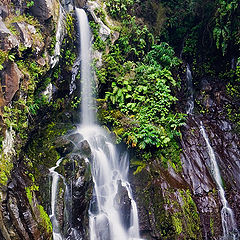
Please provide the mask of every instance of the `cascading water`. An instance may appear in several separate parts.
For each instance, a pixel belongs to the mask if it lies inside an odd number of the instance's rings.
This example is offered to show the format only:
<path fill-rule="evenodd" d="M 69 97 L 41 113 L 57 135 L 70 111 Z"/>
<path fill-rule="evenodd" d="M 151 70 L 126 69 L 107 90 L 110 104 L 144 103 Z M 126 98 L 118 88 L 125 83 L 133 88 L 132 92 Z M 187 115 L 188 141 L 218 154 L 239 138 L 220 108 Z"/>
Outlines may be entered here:
<path fill-rule="evenodd" d="M 134 200 L 129 182 L 127 181 L 128 169 L 128 159 L 127 154 L 120 154 L 117 152 L 115 147 L 111 142 L 110 138 L 104 130 L 95 124 L 94 104 L 92 90 L 93 77 L 91 73 L 91 46 L 90 39 L 91 35 L 87 17 L 85 11 L 81 9 L 76 9 L 76 13 L 79 25 L 80 39 L 81 49 L 80 47 L 81 63 L 81 124 L 78 129 L 78 132 L 82 135 L 83 139 L 87 141 L 91 149 L 91 160 L 90 158 L 92 176 L 94 184 L 94 188 L 93 197 L 91 201 L 89 212 L 90 217 L 89 222 L 91 240 L 102 240 L 106 239 L 117 240 L 139 239 L 138 214 L 136 204 Z M 129 216 L 129 221 L 126 221 L 127 217 L 123 215 L 120 199 L 122 193 L 125 193 L 130 202 L 128 214 Z"/>
<path fill-rule="evenodd" d="M 60 164 L 62 160 L 63 159 L 59 159 L 56 164 L 57 165 L 49 169 L 50 173 L 50 174 L 52 177 L 51 197 L 51 211 L 50 218 L 52 223 L 53 231 L 53 240 L 62 240 L 63 238 L 60 231 L 59 226 L 56 215 L 56 203 L 58 184 L 59 178 L 60 176 L 55 170 Z"/>
<path fill-rule="evenodd" d="M 222 204 L 221 215 L 222 220 L 223 236 L 223 240 L 225 240 L 229 239 L 235 240 L 239 239 L 238 232 L 232 209 L 230 208 L 225 196 L 225 192 L 223 187 L 219 168 L 216 159 L 213 148 L 212 148 L 209 140 L 202 122 L 201 121 L 200 130 L 204 139 L 206 143 L 210 161 L 210 163 L 209 167 L 217 186 L 220 200 Z"/>
<path fill-rule="evenodd" d="M 188 92 L 187 108 L 186 112 L 187 114 L 191 114 L 193 113 L 194 105 L 194 95 L 193 90 L 192 75 L 189 64 L 187 64 L 186 78 L 187 80 L 187 94 Z"/>
<path fill-rule="evenodd" d="M 71 214 L 71 207 L 72 199 L 71 192 L 68 185 L 65 180 L 66 180 L 63 176 L 56 171 L 56 170 L 60 165 L 62 163 L 63 159 L 61 158 L 56 162 L 56 166 L 53 167 L 49 169 L 50 175 L 52 179 L 51 184 L 51 211 L 50 218 L 52 223 L 53 233 L 53 240 L 66 240 L 70 239 L 63 236 L 68 235 L 71 240 L 80 240 L 80 238 L 76 237 L 75 238 L 71 238 L 74 235 L 78 235 L 74 233 L 77 231 L 70 225 L 72 225 Z M 61 179 L 63 183 L 65 188 L 64 201 L 65 204 L 64 209 L 64 224 L 68 229 L 63 230 L 59 225 L 59 223 L 56 209 L 57 207 L 59 183 Z"/>
<path fill-rule="evenodd" d="M 52 68 L 56 65 L 59 60 L 60 55 L 61 45 L 63 39 L 63 35 L 65 23 L 65 19 L 64 17 L 65 15 L 63 7 L 62 7 L 60 3 L 59 11 L 59 15 L 57 27 L 56 32 L 56 42 L 54 50 L 54 54 L 51 58 L 51 59 L 50 63 Z"/>
<path fill-rule="evenodd" d="M 81 71 L 81 124 L 86 125 L 90 125 L 94 123 L 95 118 L 93 109 L 95 104 L 94 103 L 92 94 L 93 76 L 91 66 L 91 36 L 90 29 L 87 16 L 84 10 L 82 9 L 76 9 L 76 13 L 79 25 L 80 39 L 80 49 Z"/>
<path fill-rule="evenodd" d="M 2 144 L 2 147 L 4 155 L 7 156 L 13 155 L 15 154 L 14 143 L 15 132 L 11 129 L 13 128 L 11 126 L 10 129 L 5 131 L 5 137 Z"/>

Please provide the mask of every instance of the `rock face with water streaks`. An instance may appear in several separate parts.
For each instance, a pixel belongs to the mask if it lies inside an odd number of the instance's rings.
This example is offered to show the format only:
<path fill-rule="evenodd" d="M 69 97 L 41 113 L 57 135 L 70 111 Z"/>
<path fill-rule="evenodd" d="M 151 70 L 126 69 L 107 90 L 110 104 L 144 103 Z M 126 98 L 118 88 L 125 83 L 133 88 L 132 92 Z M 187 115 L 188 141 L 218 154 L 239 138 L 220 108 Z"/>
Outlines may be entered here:
<path fill-rule="evenodd" d="M 169 239 L 181 239 L 181 234 L 186 237 L 196 239 L 218 239 L 223 235 L 220 210 L 222 205 L 218 195 L 218 190 L 211 171 L 210 166 L 209 154 L 207 148 L 206 143 L 200 131 L 200 121 L 202 121 L 206 129 L 212 147 L 214 151 L 224 184 L 227 200 L 233 210 L 238 227 L 240 223 L 239 215 L 239 202 L 240 196 L 239 185 L 239 158 L 240 160 L 239 138 L 233 130 L 234 125 L 230 123 L 223 111 L 224 107 L 229 103 L 225 90 L 224 84 L 213 79 L 209 80 L 203 79 L 199 84 L 199 88 L 197 94 L 197 98 L 205 109 L 207 109 L 207 114 L 201 115 L 196 113 L 193 115 L 189 115 L 186 124 L 181 128 L 182 136 L 181 141 L 182 151 L 181 155 L 182 169 L 182 173 L 175 172 L 169 165 L 167 170 L 160 167 L 161 163 L 155 164 L 156 160 L 147 168 L 133 178 L 140 217 L 140 228 L 143 235 L 148 239 L 160 239 L 165 236 Z M 199 110 L 195 108 L 195 113 Z M 198 214 L 199 218 L 195 218 Z M 179 237 L 176 237 L 176 232 Z"/>

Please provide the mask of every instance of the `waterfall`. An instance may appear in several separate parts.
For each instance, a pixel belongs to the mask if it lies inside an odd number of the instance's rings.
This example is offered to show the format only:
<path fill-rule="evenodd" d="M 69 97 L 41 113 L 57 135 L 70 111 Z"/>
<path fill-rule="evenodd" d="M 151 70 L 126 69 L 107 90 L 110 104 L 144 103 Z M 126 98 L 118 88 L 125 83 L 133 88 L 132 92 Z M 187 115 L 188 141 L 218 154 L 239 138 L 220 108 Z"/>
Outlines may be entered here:
<path fill-rule="evenodd" d="M 118 240 L 139 239 L 138 215 L 137 210 L 136 203 L 133 198 L 131 187 L 127 179 L 129 162 L 128 161 L 128 154 L 121 154 L 117 152 L 116 147 L 112 144 L 110 139 L 106 132 L 98 126 L 91 125 L 93 126 L 80 126 L 78 131 L 89 144 L 92 152 L 90 162 L 91 160 L 91 169 L 94 186 L 94 191 L 92 200 L 90 206 L 89 213 L 90 217 L 89 221 L 90 231 L 90 240 L 105 239 Z M 126 214 L 130 216 L 129 223 L 125 223 L 126 218 L 123 214 L 123 208 L 126 207 L 120 200 L 122 192 L 130 201 L 129 210 Z"/>
<path fill-rule="evenodd" d="M 57 26 L 56 33 L 56 42 L 54 50 L 54 55 L 51 57 L 50 64 L 52 68 L 56 65 L 59 60 L 60 55 L 61 45 L 63 38 L 64 27 L 65 25 L 64 10 L 60 4 L 59 10 L 59 14 Z"/>
<path fill-rule="evenodd" d="M 49 169 L 50 173 L 50 174 L 52 177 L 51 197 L 51 211 L 50 218 L 52 223 L 53 231 L 53 240 L 63 240 L 61 233 L 60 234 L 59 224 L 57 220 L 56 213 L 56 201 L 57 197 L 58 183 L 60 175 L 54 170 L 58 167 L 59 167 L 60 163 L 61 163 L 62 159 L 59 159 L 56 164 L 57 165 Z"/>
<path fill-rule="evenodd" d="M 15 132 L 11 129 L 13 128 L 11 126 L 9 130 L 7 129 L 5 133 L 5 137 L 2 144 L 3 154 L 4 152 L 5 157 L 10 157 L 10 156 L 15 154 L 14 143 Z"/>
<path fill-rule="evenodd" d="M 94 107 L 94 103 L 92 94 L 93 76 L 91 66 L 92 61 L 91 60 L 91 36 L 90 29 L 87 16 L 84 10 L 82 9 L 78 9 L 77 7 L 76 12 L 78 22 L 80 37 L 80 47 L 81 73 L 81 124 L 86 125 L 91 125 L 95 122 L 94 121 L 95 118 L 93 109 Z"/>
<path fill-rule="evenodd" d="M 186 78 L 187 80 L 187 95 L 188 93 L 187 98 L 188 96 L 187 104 L 187 108 L 186 112 L 187 114 L 191 114 L 193 113 L 194 105 L 194 97 L 193 90 L 192 75 L 189 64 L 187 64 Z"/>
<path fill-rule="evenodd" d="M 93 76 L 91 72 L 91 36 L 87 16 L 83 9 L 76 9 L 76 13 L 79 25 L 80 39 L 81 78 L 81 124 L 78 129 L 78 133 L 82 135 L 83 139 L 87 141 L 91 150 L 91 157 L 88 159 L 91 164 L 91 169 L 94 186 L 93 196 L 90 204 L 89 215 L 90 240 L 97 240 L 108 239 L 115 240 L 122 240 L 139 239 L 138 214 L 136 204 L 134 200 L 131 188 L 127 178 L 129 162 L 127 154 L 119 153 L 106 132 L 95 123 L 94 105 L 92 90 Z M 129 200 L 121 201 L 122 197 Z"/>
<path fill-rule="evenodd" d="M 226 198 L 224 189 L 222 185 L 222 181 L 219 168 L 216 159 L 213 148 L 212 148 L 209 140 L 204 127 L 203 123 L 201 121 L 200 130 L 204 139 L 206 143 L 209 157 L 210 161 L 210 165 L 209 167 L 212 175 L 216 183 L 220 200 L 222 204 L 221 215 L 222 221 L 223 235 L 223 239 L 225 240 L 230 239 L 237 240 L 238 238 L 238 233 L 237 228 L 232 209 L 230 208 Z"/>

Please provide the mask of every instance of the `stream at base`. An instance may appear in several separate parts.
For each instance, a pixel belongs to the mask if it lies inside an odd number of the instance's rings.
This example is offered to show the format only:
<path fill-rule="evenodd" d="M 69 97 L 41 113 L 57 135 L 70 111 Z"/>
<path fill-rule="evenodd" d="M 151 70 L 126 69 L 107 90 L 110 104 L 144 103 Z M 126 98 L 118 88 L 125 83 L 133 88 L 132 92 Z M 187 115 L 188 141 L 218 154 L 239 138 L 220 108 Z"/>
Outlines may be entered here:
<path fill-rule="evenodd" d="M 122 154 L 117 152 L 116 147 L 112 144 L 110 139 L 106 132 L 97 125 L 91 125 L 89 126 L 81 126 L 78 131 L 89 144 L 91 149 L 91 160 L 90 158 L 92 176 L 94 184 L 94 190 L 92 199 L 90 205 L 89 213 L 90 217 L 89 221 L 90 233 L 90 239 L 93 240 L 101 239 L 122 240 L 139 239 L 139 235 L 138 216 L 136 203 L 134 200 L 130 184 L 127 179 L 128 175 L 129 164 L 127 152 Z"/>

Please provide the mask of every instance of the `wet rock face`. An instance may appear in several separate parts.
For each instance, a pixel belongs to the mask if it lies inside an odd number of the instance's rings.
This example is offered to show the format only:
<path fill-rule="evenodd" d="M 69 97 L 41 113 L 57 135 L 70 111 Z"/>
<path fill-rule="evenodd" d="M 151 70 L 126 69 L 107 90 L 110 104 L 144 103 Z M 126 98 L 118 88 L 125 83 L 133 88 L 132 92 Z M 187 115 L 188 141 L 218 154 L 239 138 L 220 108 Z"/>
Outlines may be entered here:
<path fill-rule="evenodd" d="M 205 93 L 200 87 L 200 91 L 197 93 L 196 97 L 201 104 L 206 108 L 207 114 L 201 117 L 199 117 L 202 121 L 204 125 L 211 145 L 214 151 L 216 158 L 224 184 L 225 189 L 226 193 L 226 197 L 233 210 L 239 227 L 240 225 L 240 212 L 238 207 L 240 203 L 239 201 L 240 195 L 240 179 L 239 175 L 240 171 L 240 137 L 234 131 L 234 123 L 229 122 L 227 115 L 227 105 L 231 104 L 231 103 L 226 94 L 226 82 L 214 80 L 215 79 L 208 79 L 208 85 L 210 84 L 212 86 L 206 88 Z M 203 99 L 206 98 L 205 94 L 212 104 L 207 107 L 204 103 Z M 206 144 L 201 147 L 202 152 L 206 151 Z M 201 86 L 205 86 L 204 79 L 200 83 Z"/>
<path fill-rule="evenodd" d="M 240 141 L 239 137 L 234 133 L 232 125 L 227 119 L 224 108 L 229 102 L 225 94 L 225 89 L 224 84 L 215 80 L 205 78 L 200 83 L 196 95 L 197 100 L 201 103 L 201 109 L 205 109 L 205 115 L 196 114 L 188 116 L 186 123 L 181 130 L 182 135 L 180 143 L 182 148 L 181 156 L 182 168 L 182 172 L 175 172 L 172 168 L 164 169 L 160 167 L 161 163 L 157 163 L 157 160 L 151 160 L 147 168 L 135 176 L 131 176 L 131 180 L 139 212 L 139 220 L 141 236 L 147 239 L 183 239 L 219 239 L 222 235 L 222 226 L 220 210 L 222 206 L 214 179 L 210 170 L 210 160 L 206 142 L 200 131 L 200 121 L 202 121 L 212 147 L 214 151 L 224 184 L 226 198 L 234 213 L 239 230 L 240 220 L 240 176 L 239 178 Z M 199 111 L 199 106 L 196 106 L 195 112 Z M 199 218 L 195 218 L 195 213 Z M 198 225 L 193 223 L 198 221 Z M 194 238 L 192 234 L 196 234 Z"/>
<path fill-rule="evenodd" d="M 181 159 L 183 168 L 184 177 L 193 193 L 193 197 L 197 205 L 203 227 L 203 233 L 204 239 L 221 236 L 222 230 L 217 226 L 221 226 L 221 218 L 219 210 L 221 204 L 219 203 L 218 196 L 215 183 L 210 174 L 209 169 L 209 157 L 205 141 L 202 136 L 199 129 L 200 125 L 199 120 L 197 120 L 193 117 L 190 116 L 186 124 L 182 129 L 182 139 L 181 143 L 183 151 L 181 155 Z M 213 237 L 210 226 L 210 222 L 214 222 L 213 228 L 215 229 Z"/>
<path fill-rule="evenodd" d="M 121 182 L 119 182 L 118 189 L 118 194 L 115 200 L 117 205 L 118 205 L 120 209 L 119 211 L 121 214 L 121 218 L 124 223 L 125 227 L 128 228 L 129 228 L 130 224 L 131 205 L 131 201 L 128 196 L 127 190 L 121 184 Z"/>
<path fill-rule="evenodd" d="M 88 172 L 88 166 L 83 162 L 82 161 L 82 165 L 79 169 L 75 178 L 73 182 L 73 210 L 74 208 L 73 217 L 73 227 L 77 229 L 81 234 L 82 238 L 87 238 L 88 232 L 88 213 L 89 205 L 91 197 L 92 186 L 91 177 L 90 173 L 86 173 Z"/>
<path fill-rule="evenodd" d="M 57 213 L 57 219 L 59 223 L 62 234 L 68 239 L 87 239 L 88 233 L 88 212 L 92 189 L 92 185 L 91 176 L 88 164 L 85 163 L 84 159 L 80 157 L 81 156 L 74 153 L 68 155 L 62 160 L 61 165 L 55 170 L 63 176 L 59 180 L 59 188 L 63 191 L 59 191 L 56 198 Z"/>
<path fill-rule="evenodd" d="M 234 133 L 232 125 L 228 120 L 225 111 L 225 107 L 229 102 L 225 92 L 225 83 L 212 79 L 203 78 L 200 82 L 198 91 L 195 96 L 201 105 L 201 110 L 206 114 L 200 115 L 189 116 L 185 126 L 182 129 L 182 139 L 181 144 L 183 149 L 182 158 L 184 177 L 193 191 L 193 196 L 199 211 L 203 228 L 203 232 L 205 239 L 221 236 L 222 232 L 220 212 L 221 207 L 221 203 L 219 199 L 217 189 L 210 168 L 210 159 L 206 143 L 202 135 L 199 130 L 200 125 L 200 121 L 202 121 L 214 152 L 224 185 L 227 200 L 232 208 L 239 227 L 240 221 L 239 205 L 240 191 L 240 180 L 239 176 L 240 170 L 239 158 L 240 160 L 239 137 Z"/>
<path fill-rule="evenodd" d="M 88 156 L 92 155 L 91 154 L 91 149 L 89 143 L 85 140 L 78 142 L 76 148 L 77 146 L 77 151 L 83 155 Z"/>
<path fill-rule="evenodd" d="M 198 211 L 189 191 L 189 187 L 180 174 L 177 174 L 169 165 L 169 170 L 162 168 L 160 163 L 156 160 L 150 164 L 149 167 L 143 170 L 138 174 L 134 176 L 130 175 L 131 183 L 137 204 L 139 216 L 139 224 L 141 237 L 148 240 L 157 239 L 202 239 L 202 235 L 200 225 L 200 219 L 198 215 Z"/>
<path fill-rule="evenodd" d="M 1 189 L 0 212 L 0 231 L 3 238 L 0 239 L 10 240 L 14 239 L 15 240 L 23 239 L 30 240 L 51 239 L 51 232 L 46 232 L 42 224 L 42 217 L 39 212 L 38 203 L 35 197 L 32 198 L 33 203 L 32 206 L 26 196 L 25 186 L 26 188 L 29 181 L 23 173 L 23 169 L 20 167 L 13 173 L 15 177 L 11 183 L 9 183 L 8 188 Z"/>
<path fill-rule="evenodd" d="M 89 164 L 85 162 L 86 157 L 90 158 L 91 150 L 87 141 L 82 139 L 82 136 L 76 131 L 65 136 L 59 137 L 55 142 L 56 149 L 63 158 L 59 167 L 54 170 L 60 174 L 58 186 L 59 190 L 56 199 L 56 214 L 62 234 L 67 239 L 88 239 L 88 211 L 92 193 L 92 182 Z"/>

